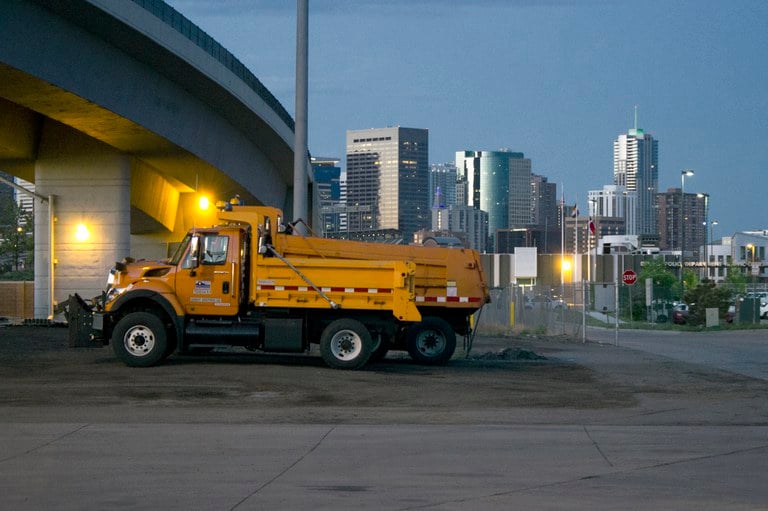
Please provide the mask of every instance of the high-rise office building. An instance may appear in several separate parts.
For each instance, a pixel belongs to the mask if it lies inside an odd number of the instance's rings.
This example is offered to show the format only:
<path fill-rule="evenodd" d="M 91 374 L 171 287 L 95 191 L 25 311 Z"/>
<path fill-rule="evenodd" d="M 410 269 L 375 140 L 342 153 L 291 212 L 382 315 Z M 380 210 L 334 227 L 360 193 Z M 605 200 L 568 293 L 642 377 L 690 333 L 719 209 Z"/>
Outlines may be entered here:
<path fill-rule="evenodd" d="M 456 166 L 452 163 L 441 163 L 430 165 L 428 184 L 429 182 L 430 207 L 440 206 L 440 205 L 448 207 L 456 204 L 456 189 L 457 175 Z M 441 204 L 436 204 L 435 199 L 439 196 L 441 200 Z M 437 194 L 438 188 L 440 193 Z"/>
<path fill-rule="evenodd" d="M 625 187 L 627 191 L 636 193 L 636 218 L 637 234 L 657 234 L 657 214 L 656 201 L 658 189 L 658 142 L 653 137 L 637 127 L 637 116 L 635 116 L 635 126 L 625 134 L 621 134 L 614 142 L 614 184 Z"/>
<path fill-rule="evenodd" d="M 17 190 L 15 192 L 16 201 L 23 215 L 20 219 L 20 225 L 26 226 L 27 221 L 33 222 L 34 214 L 34 197 L 30 194 L 35 192 L 35 184 L 17 177 L 15 177 L 14 182 L 31 193 L 22 193 Z"/>
<path fill-rule="evenodd" d="M 594 190 L 588 191 L 589 216 L 595 217 L 618 218 L 623 218 L 626 232 L 619 233 L 626 235 L 637 235 L 637 224 L 636 219 L 637 209 L 636 200 L 637 194 L 633 191 L 628 191 L 624 186 L 614 185 L 604 185 L 602 190 Z"/>
<path fill-rule="evenodd" d="M 488 228 L 488 216 L 487 212 L 464 205 L 454 205 L 449 207 L 448 213 L 449 221 L 449 227 L 451 232 L 464 233 L 463 237 L 467 240 L 468 247 L 485 253 L 489 233 Z"/>
<path fill-rule="evenodd" d="M 0 182 L 0 205 L 3 205 L 7 202 L 13 201 L 15 197 L 15 193 L 14 188 L 4 182 Z M 14 177 L 10 175 L 0 171 L 0 176 L 7 181 L 13 181 Z"/>
<path fill-rule="evenodd" d="M 340 234 L 342 216 L 346 214 L 345 208 L 341 201 L 341 170 L 338 158 L 311 157 L 311 162 L 314 175 L 315 208 L 319 213 L 319 225 L 323 235 L 327 237 L 335 237 Z"/>
<path fill-rule="evenodd" d="M 428 188 L 428 130 L 401 127 L 346 131 L 347 162 L 346 177 L 348 207 L 359 209 L 356 213 L 349 212 L 349 230 L 353 232 L 388 231 L 398 231 L 407 243 L 415 231 L 429 227 L 431 221 L 430 200 Z"/>
<path fill-rule="evenodd" d="M 513 157 L 509 159 L 509 200 L 508 221 L 507 223 L 510 228 L 520 228 L 532 225 L 531 209 L 532 193 L 531 187 L 532 173 L 531 160 L 523 157 L 519 158 Z"/>
<path fill-rule="evenodd" d="M 548 182 L 547 177 L 531 173 L 531 224 L 539 227 L 543 229 L 558 229 L 558 210 L 556 184 Z"/>
<path fill-rule="evenodd" d="M 501 150 L 503 151 L 460 151 L 456 153 L 456 165 L 459 180 L 466 183 L 467 205 L 487 212 L 489 220 L 489 233 L 492 238 L 496 230 L 514 227 L 523 227 L 531 225 L 531 160 L 524 157 L 523 153 Z"/>

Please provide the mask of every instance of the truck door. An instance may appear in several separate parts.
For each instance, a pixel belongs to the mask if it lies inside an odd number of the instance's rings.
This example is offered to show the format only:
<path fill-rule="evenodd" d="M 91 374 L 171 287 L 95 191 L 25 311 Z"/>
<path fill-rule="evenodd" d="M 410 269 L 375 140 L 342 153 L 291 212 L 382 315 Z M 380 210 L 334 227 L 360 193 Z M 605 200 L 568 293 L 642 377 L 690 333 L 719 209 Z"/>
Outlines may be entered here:
<path fill-rule="evenodd" d="M 238 314 L 241 289 L 240 276 L 241 266 L 240 241 L 241 233 L 235 229 L 221 232 L 199 232 L 195 236 L 177 274 L 176 284 L 178 296 L 183 305 L 187 314 L 226 316 Z"/>

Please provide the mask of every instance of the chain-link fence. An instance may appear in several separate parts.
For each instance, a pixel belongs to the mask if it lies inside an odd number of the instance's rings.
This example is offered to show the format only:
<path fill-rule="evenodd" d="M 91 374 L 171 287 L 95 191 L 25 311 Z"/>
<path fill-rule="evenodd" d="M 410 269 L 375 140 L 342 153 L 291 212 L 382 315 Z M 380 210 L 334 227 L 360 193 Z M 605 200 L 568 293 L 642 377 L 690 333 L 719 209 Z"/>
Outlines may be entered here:
<path fill-rule="evenodd" d="M 485 305 L 477 319 L 478 333 L 494 334 L 524 331 L 543 334 L 576 336 L 580 334 L 583 322 L 584 288 L 580 282 L 554 288 L 545 286 L 522 286 L 512 285 L 506 288 L 497 288 L 490 291 L 491 303 Z"/>
<path fill-rule="evenodd" d="M 673 313 L 680 302 L 679 291 L 651 282 L 638 282 L 633 285 L 611 282 L 571 283 L 560 286 L 534 286 L 511 285 L 505 288 L 494 288 L 490 291 L 491 303 L 485 305 L 480 314 L 475 316 L 478 332 L 486 335 L 521 332 L 581 337 L 583 328 L 591 326 L 615 327 L 617 320 L 620 327 L 654 327 L 682 320 Z M 724 305 L 719 312 L 719 323 L 759 323 L 761 318 L 768 322 L 768 291 L 765 286 L 757 285 L 732 290 L 731 307 L 726 311 Z M 748 305 L 750 314 L 741 312 Z M 752 297 L 754 305 L 748 301 Z"/>

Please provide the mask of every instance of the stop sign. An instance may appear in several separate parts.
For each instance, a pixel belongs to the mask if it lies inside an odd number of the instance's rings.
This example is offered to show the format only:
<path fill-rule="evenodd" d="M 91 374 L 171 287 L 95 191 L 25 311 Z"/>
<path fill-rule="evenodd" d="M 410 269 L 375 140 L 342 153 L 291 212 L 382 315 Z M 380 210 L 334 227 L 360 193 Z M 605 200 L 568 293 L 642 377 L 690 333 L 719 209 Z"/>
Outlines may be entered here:
<path fill-rule="evenodd" d="M 624 284 L 628 285 L 632 285 L 636 282 L 637 278 L 637 276 L 636 272 L 630 269 L 623 271 L 622 278 L 622 280 Z"/>

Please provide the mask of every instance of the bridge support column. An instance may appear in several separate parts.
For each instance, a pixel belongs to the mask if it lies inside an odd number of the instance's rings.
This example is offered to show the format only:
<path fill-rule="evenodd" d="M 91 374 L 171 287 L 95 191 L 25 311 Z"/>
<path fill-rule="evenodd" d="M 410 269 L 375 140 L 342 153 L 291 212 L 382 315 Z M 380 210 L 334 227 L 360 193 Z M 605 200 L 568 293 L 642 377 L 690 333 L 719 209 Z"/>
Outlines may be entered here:
<path fill-rule="evenodd" d="M 53 195 L 53 229 L 50 228 L 48 206 L 38 207 L 35 213 L 35 318 L 49 317 L 51 293 L 56 303 L 60 303 L 76 292 L 87 299 L 98 296 L 105 287 L 108 271 L 117 261 L 128 255 L 130 250 L 130 157 L 98 141 L 54 121 L 46 121 L 41 137 L 35 168 L 36 193 L 44 196 Z M 53 265 L 50 258 L 50 237 L 53 233 Z"/>

